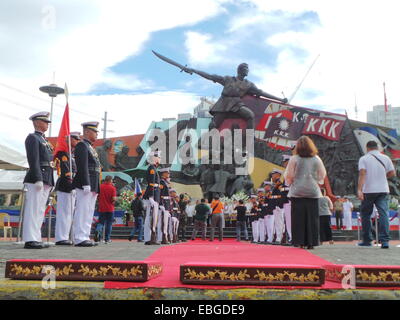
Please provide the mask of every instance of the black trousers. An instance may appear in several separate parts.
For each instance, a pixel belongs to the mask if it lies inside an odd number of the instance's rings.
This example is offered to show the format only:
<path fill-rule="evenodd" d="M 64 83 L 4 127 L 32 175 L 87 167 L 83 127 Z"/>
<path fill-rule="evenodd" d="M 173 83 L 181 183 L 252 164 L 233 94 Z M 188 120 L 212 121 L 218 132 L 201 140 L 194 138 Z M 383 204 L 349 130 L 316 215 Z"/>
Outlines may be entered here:
<path fill-rule="evenodd" d="M 330 241 L 332 240 L 331 220 L 331 216 L 329 215 L 324 215 L 326 216 L 321 216 L 319 217 L 320 221 L 320 240 L 321 242 Z"/>
<path fill-rule="evenodd" d="M 337 230 L 341 230 L 343 226 L 343 212 L 341 211 L 335 211 L 336 223 Z"/>
<path fill-rule="evenodd" d="M 291 198 L 292 204 L 291 208 L 292 228 L 292 241 L 293 245 L 304 246 L 317 246 L 320 244 L 319 237 L 319 216 L 318 199 L 310 198 Z"/>

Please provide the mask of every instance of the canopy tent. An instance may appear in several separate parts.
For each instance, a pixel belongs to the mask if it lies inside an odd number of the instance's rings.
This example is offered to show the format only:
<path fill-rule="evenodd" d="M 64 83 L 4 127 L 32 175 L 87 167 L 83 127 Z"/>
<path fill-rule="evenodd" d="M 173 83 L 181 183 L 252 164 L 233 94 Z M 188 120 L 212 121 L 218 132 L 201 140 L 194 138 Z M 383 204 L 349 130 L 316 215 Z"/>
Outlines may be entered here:
<path fill-rule="evenodd" d="M 26 172 L 24 171 L 10 170 L 0 170 L 0 192 L 6 192 L 21 191 L 23 188 L 23 181 L 26 174 Z"/>
<path fill-rule="evenodd" d="M 28 164 L 26 156 L 18 152 L 3 145 L 0 145 L 0 169 L 11 170 L 24 170 L 28 168 Z"/>

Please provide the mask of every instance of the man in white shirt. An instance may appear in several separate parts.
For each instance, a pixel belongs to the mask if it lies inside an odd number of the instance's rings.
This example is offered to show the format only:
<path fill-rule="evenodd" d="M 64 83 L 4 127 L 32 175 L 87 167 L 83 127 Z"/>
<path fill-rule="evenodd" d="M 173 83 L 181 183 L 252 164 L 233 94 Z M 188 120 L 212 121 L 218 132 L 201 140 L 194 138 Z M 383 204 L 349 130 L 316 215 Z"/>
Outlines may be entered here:
<path fill-rule="evenodd" d="M 343 223 L 346 231 L 347 230 L 352 230 L 352 213 L 353 205 L 346 196 L 345 198 L 344 196 L 345 201 L 343 203 Z"/>
<path fill-rule="evenodd" d="M 381 243 L 381 248 L 385 249 L 389 248 L 389 187 L 387 179 L 396 175 L 392 161 L 389 157 L 379 152 L 376 141 L 369 141 L 366 146 L 367 148 L 367 154 L 360 158 L 359 163 L 359 172 L 358 189 L 357 194 L 359 199 L 362 200 L 361 207 L 362 235 L 362 242 L 357 245 L 362 246 L 371 246 L 372 237 L 371 230 L 371 217 L 374 203 L 379 213 L 379 217 L 378 221 L 379 227 L 379 239 Z"/>

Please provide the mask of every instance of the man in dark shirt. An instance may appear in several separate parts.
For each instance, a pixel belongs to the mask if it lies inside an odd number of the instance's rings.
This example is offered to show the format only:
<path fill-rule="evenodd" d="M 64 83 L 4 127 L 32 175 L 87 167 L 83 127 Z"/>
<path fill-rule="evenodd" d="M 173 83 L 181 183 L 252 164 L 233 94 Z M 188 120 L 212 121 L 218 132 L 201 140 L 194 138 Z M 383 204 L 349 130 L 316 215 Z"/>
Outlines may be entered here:
<path fill-rule="evenodd" d="M 137 193 L 136 196 L 131 205 L 131 210 L 132 210 L 135 223 L 135 226 L 133 227 L 129 237 L 129 241 L 131 241 L 134 237 L 137 231 L 138 233 L 138 237 L 137 242 L 143 242 L 143 234 L 144 230 L 143 223 L 145 211 L 141 193 Z"/>
<path fill-rule="evenodd" d="M 202 240 L 206 240 L 207 219 L 209 214 L 210 214 L 210 208 L 206 203 L 205 198 L 201 199 L 201 203 L 196 205 L 195 210 L 194 223 L 194 227 L 192 235 L 191 240 L 195 240 L 198 230 L 202 230 Z"/>
<path fill-rule="evenodd" d="M 179 198 L 180 198 L 178 203 L 179 211 L 179 218 L 178 235 L 180 241 L 185 242 L 187 241 L 185 237 L 187 221 L 187 212 L 186 214 L 187 201 L 184 194 L 180 194 Z"/>
<path fill-rule="evenodd" d="M 243 200 L 239 200 L 239 204 L 235 207 L 235 211 L 237 212 L 236 229 L 237 241 L 241 241 L 241 231 L 243 228 L 244 232 L 245 240 L 248 241 L 248 234 L 246 222 L 246 212 L 247 208 L 244 204 Z"/>
<path fill-rule="evenodd" d="M 99 222 L 97 225 L 95 233 L 95 241 L 98 242 L 101 240 L 104 225 L 105 227 L 105 243 L 111 242 L 110 236 L 112 229 L 112 225 L 114 218 L 115 202 L 117 198 L 116 195 L 116 189 L 112 182 L 112 176 L 106 176 L 105 181 L 101 184 L 100 188 L 99 199 L 99 206 L 98 210 L 99 214 Z"/>

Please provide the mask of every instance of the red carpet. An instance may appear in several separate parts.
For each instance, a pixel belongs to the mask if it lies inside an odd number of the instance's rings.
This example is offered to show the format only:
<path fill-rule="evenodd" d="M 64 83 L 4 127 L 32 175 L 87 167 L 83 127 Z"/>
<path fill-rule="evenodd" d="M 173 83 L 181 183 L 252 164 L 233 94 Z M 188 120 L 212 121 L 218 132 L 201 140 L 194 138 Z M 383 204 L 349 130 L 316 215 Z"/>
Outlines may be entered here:
<path fill-rule="evenodd" d="M 109 281 L 105 282 L 105 289 L 122 289 L 142 287 L 173 288 L 179 287 L 205 289 L 253 288 L 270 288 L 289 289 L 308 288 L 306 287 L 283 287 L 259 286 L 241 285 L 243 286 L 203 285 L 191 285 L 181 283 L 179 279 L 179 268 L 181 264 L 194 261 L 198 262 L 213 263 L 234 263 L 265 264 L 283 266 L 308 265 L 317 266 L 330 265 L 331 263 L 303 249 L 291 247 L 264 245 L 253 244 L 246 242 L 238 242 L 233 239 L 225 239 L 221 242 L 217 240 L 213 242 L 198 240 L 162 247 L 145 260 L 160 261 L 163 263 L 163 271 L 161 276 L 143 283 L 117 282 Z M 325 289 L 341 289 L 341 284 L 332 282 L 325 282 L 324 286 L 316 288 Z"/>

